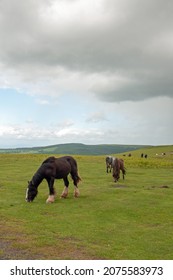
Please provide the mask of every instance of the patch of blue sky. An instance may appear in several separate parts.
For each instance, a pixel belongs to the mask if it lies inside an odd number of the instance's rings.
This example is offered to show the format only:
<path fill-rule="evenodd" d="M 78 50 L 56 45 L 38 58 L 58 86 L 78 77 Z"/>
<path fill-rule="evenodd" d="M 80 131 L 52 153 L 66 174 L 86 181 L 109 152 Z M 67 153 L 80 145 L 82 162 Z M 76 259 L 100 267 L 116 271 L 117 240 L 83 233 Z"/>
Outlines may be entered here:
<path fill-rule="evenodd" d="M 55 113 L 56 121 L 57 123 L 58 119 L 64 120 L 68 120 L 66 119 L 73 121 L 77 123 L 80 122 L 78 123 L 84 122 L 90 112 L 94 109 L 95 109 L 92 102 L 86 96 L 77 94 L 66 93 L 58 97 L 58 101 L 56 104 L 53 109 Z"/>
<path fill-rule="evenodd" d="M 79 123 L 84 122 L 88 115 L 94 108 L 92 102 L 86 98 L 86 97 L 68 93 L 53 98 L 53 97 L 46 96 L 46 98 L 43 96 L 34 96 L 11 89 L 0 89 L 0 98 L 1 100 L 0 105 L 0 109 L 1 123 L 8 123 L 12 124 L 17 123 L 23 124 L 30 121 L 31 122 L 36 123 L 42 126 L 47 126 L 59 123 L 62 123 L 67 120 L 75 123 Z"/>
<path fill-rule="evenodd" d="M 26 95 L 18 92 L 16 90 L 10 89 L 0 89 L 0 101 L 1 99 L 0 106 L 0 113 L 1 119 L 0 121 L 6 123 L 13 123 L 20 122 L 20 123 L 27 119 L 30 114 L 30 111 L 29 113 L 31 106 L 33 109 L 33 102 L 32 97 Z"/>
<path fill-rule="evenodd" d="M 27 123 L 32 123 L 44 124 L 45 121 L 51 113 L 49 106 L 44 106 L 36 101 L 35 97 L 29 95 L 25 93 L 22 93 L 12 89 L 0 89 L 0 100 L 1 98 L 0 107 L 0 120 L 1 124 L 12 124 L 10 125 L 17 124 L 24 125 Z"/>

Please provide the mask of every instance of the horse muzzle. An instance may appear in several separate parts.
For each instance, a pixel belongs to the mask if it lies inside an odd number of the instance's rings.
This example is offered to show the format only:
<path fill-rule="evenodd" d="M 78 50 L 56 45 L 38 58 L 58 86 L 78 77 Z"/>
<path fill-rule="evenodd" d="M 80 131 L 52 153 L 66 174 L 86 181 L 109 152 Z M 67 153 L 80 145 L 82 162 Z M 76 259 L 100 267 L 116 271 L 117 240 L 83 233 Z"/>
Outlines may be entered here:
<path fill-rule="evenodd" d="M 26 198 L 25 201 L 31 203 L 29 202 L 33 202 L 33 200 L 29 199 Z"/>

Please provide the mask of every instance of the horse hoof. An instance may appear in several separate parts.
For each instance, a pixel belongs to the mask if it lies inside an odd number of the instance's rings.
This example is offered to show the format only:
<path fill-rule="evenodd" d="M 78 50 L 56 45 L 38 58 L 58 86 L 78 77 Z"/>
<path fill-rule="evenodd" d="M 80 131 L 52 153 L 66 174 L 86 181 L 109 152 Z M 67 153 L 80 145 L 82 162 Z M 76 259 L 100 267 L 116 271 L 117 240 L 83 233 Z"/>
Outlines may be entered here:
<path fill-rule="evenodd" d="M 75 191 L 74 193 L 74 197 L 77 198 L 78 198 L 80 194 L 79 191 Z"/>
<path fill-rule="evenodd" d="M 64 198 L 64 200 L 67 196 L 67 194 L 63 194 L 59 197 L 62 198 Z"/>
<path fill-rule="evenodd" d="M 53 195 L 50 195 L 46 201 L 46 203 L 53 203 L 55 199 Z"/>
<path fill-rule="evenodd" d="M 51 201 L 47 199 L 46 202 L 46 204 L 50 204 L 55 202 L 53 201 Z"/>

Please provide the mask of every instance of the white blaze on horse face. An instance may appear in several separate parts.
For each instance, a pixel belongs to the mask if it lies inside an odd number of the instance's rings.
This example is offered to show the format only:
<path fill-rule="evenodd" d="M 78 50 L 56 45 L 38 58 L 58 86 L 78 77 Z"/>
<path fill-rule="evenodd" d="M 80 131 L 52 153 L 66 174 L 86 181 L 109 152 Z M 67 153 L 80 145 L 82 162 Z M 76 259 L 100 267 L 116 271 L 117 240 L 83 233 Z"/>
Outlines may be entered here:
<path fill-rule="evenodd" d="M 28 197 L 28 193 L 29 189 L 27 186 L 25 199 L 27 202 Z"/>

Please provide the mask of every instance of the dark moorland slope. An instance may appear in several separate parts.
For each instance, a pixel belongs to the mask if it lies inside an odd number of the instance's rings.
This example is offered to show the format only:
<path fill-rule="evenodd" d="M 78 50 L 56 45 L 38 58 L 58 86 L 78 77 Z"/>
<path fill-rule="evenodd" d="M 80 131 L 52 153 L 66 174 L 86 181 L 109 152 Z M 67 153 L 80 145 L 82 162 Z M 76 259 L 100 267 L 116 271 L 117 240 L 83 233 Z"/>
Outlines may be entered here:
<path fill-rule="evenodd" d="M 91 145 L 87 145 L 79 143 L 71 143 L 67 144 L 60 144 L 48 146 L 40 147 L 25 148 L 7 149 L 0 149 L 0 153 L 26 153 L 47 154 L 71 154 L 76 155 L 74 154 L 83 155 L 104 155 L 109 154 L 124 153 L 129 151 L 138 150 L 138 149 L 150 147 L 151 146 L 139 145 L 121 145 L 113 144 Z"/>

